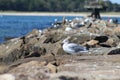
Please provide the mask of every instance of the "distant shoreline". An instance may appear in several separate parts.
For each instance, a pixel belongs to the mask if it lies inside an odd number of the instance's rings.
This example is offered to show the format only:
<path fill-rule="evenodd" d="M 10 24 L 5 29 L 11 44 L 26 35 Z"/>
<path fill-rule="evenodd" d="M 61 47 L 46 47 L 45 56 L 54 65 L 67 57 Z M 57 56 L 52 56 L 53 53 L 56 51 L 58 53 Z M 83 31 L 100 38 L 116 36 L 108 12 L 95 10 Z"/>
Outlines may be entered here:
<path fill-rule="evenodd" d="M 3 15 L 14 15 L 18 16 L 16 15 L 21 16 L 82 16 L 87 17 L 85 16 L 90 15 L 90 12 L 86 13 L 88 12 L 78 12 L 80 13 L 76 12 L 77 13 L 73 12 L 0 12 L 1 17 Z M 120 13 L 118 13 L 111 12 L 109 13 L 101 13 L 101 17 L 120 17 L 120 14 L 119 16 Z"/>

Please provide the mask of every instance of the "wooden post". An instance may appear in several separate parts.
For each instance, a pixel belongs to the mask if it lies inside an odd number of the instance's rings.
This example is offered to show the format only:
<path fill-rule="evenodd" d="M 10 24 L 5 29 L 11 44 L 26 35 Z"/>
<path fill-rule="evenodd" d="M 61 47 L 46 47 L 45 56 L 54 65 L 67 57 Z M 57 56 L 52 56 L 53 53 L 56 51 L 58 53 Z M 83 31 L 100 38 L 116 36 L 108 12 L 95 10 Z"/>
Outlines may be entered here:
<path fill-rule="evenodd" d="M 96 19 L 101 19 L 100 13 L 99 9 L 95 8 L 94 8 L 92 13 L 91 14 L 92 17 Z"/>

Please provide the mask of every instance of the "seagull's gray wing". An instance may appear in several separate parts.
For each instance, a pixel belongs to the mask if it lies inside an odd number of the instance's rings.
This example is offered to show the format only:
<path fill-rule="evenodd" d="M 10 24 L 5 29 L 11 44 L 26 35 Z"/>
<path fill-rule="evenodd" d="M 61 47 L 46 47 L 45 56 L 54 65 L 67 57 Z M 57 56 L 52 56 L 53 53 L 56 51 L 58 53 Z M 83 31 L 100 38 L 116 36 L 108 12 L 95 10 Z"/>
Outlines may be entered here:
<path fill-rule="evenodd" d="M 83 51 L 85 50 L 85 48 L 79 45 L 75 44 L 70 44 L 72 45 L 68 47 L 76 52 Z"/>

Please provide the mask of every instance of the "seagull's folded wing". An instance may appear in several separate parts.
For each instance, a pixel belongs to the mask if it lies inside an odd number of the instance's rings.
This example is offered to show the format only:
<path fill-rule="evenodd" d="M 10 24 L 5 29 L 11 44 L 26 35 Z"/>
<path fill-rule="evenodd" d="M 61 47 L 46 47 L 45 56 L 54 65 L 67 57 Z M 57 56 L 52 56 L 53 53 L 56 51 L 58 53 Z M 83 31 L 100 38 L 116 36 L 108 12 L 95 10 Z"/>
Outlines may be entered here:
<path fill-rule="evenodd" d="M 73 43 L 71 43 L 70 45 L 69 43 L 69 47 L 72 51 L 73 49 L 75 53 L 76 52 L 84 51 L 84 47 L 81 46 Z"/>

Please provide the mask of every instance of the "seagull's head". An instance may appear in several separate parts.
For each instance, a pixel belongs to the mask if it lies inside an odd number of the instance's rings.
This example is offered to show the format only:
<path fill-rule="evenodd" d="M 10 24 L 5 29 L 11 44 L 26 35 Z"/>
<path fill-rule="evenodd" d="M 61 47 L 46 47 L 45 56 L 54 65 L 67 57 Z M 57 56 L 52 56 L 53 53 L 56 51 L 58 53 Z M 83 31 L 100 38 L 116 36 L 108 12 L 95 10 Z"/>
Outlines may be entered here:
<path fill-rule="evenodd" d="M 62 42 L 63 44 L 68 43 L 69 43 L 69 41 L 70 37 L 65 38 Z"/>

